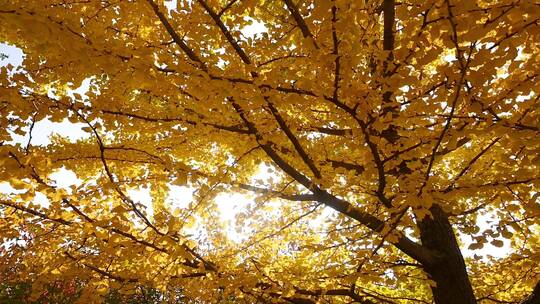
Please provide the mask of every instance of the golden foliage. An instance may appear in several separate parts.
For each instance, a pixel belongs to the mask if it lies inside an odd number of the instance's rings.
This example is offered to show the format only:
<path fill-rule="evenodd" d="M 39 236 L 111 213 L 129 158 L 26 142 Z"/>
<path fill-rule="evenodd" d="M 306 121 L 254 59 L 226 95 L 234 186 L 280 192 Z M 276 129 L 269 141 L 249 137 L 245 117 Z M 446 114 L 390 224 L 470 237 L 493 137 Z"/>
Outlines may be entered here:
<path fill-rule="evenodd" d="M 270 1 L 178 0 L 174 8 L 152 0 L 48 0 L 30 1 L 4 0 L 0 9 L 0 40 L 18 47 L 26 54 L 22 68 L 0 67 L 0 179 L 15 190 L 0 195 L 1 270 L 15 280 L 32 282 L 36 298 L 47 283 L 75 278 L 87 281 L 80 302 L 100 302 L 109 289 L 130 295 L 138 284 L 164 290 L 180 287 L 188 300 L 198 303 L 252 302 L 287 303 L 380 303 L 473 303 L 477 301 L 519 301 L 528 295 L 539 279 L 540 110 L 539 106 L 540 42 L 540 7 L 532 1 L 442 0 L 433 1 L 281 0 Z M 32 145 L 32 129 L 40 121 L 61 122 L 86 134 L 77 140 L 56 136 L 49 145 Z M 53 172 L 71 170 L 80 181 L 69 187 L 56 186 Z M 244 201 L 233 222 L 224 222 L 222 214 L 236 198 Z M 499 258 L 486 256 L 483 246 L 501 247 L 509 253 Z M 170 197 L 175 191 L 191 201 L 182 207 Z M 132 193 L 147 193 L 153 201 L 145 206 Z M 26 136 L 23 142 L 13 141 L 13 134 Z M 84 92 L 72 92 L 85 82 Z"/>

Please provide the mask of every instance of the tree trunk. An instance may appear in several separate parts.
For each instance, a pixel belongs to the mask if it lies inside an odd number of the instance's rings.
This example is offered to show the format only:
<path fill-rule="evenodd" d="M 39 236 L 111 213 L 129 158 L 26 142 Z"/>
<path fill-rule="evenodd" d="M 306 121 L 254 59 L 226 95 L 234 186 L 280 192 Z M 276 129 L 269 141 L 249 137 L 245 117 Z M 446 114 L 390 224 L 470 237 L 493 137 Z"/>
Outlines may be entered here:
<path fill-rule="evenodd" d="M 423 265 L 425 270 L 436 284 L 432 289 L 434 300 L 436 304 L 472 304 L 476 302 L 472 287 L 469 280 L 464 260 L 460 250 L 451 225 L 445 212 L 438 205 L 434 205 L 430 210 L 432 214 L 433 218 L 429 217 L 424 218 L 419 224 L 422 245 L 436 252 L 438 256 L 435 262 L 428 265 Z"/>

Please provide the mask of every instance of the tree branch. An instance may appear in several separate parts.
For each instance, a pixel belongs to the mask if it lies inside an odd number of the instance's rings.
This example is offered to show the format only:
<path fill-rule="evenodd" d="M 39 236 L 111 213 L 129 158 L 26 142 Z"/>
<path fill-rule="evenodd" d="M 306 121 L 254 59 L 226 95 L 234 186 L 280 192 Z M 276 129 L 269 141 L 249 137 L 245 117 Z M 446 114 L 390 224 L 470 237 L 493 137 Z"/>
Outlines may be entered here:
<path fill-rule="evenodd" d="M 253 123 L 249 121 L 243 109 L 235 102 L 232 102 L 233 106 L 250 131 L 255 135 L 257 141 L 265 152 L 273 161 L 273 162 L 287 174 L 306 188 L 311 190 L 315 197 L 316 201 L 320 202 L 333 209 L 351 218 L 356 220 L 372 230 L 379 233 L 384 229 L 384 222 L 372 215 L 362 211 L 347 201 L 338 198 L 321 189 L 308 178 L 297 170 L 286 161 L 267 143 L 266 143 Z M 397 242 L 394 245 L 412 258 L 423 264 L 431 263 L 433 259 L 433 254 L 429 251 L 403 235 L 400 235 Z"/>
<path fill-rule="evenodd" d="M 251 64 L 251 61 L 247 55 L 244 51 L 239 45 L 230 32 L 221 20 L 219 15 L 209 6 L 205 0 L 197 0 L 197 2 L 203 6 L 206 11 L 214 21 L 235 51 L 245 64 Z"/>
<path fill-rule="evenodd" d="M 152 0 L 146 0 L 152 8 L 154 12 L 161 22 L 173 40 L 184 52 L 188 57 L 190 59 L 196 63 L 199 64 L 200 68 L 206 71 L 207 69 L 205 65 L 197 55 L 188 46 L 185 42 L 178 34 L 174 29 L 164 14 L 160 10 L 158 5 Z"/>
<path fill-rule="evenodd" d="M 283 0 L 285 3 L 289 11 L 293 17 L 295 21 L 301 30 L 304 38 L 310 38 L 317 49 L 319 48 L 308 26 L 298 10 L 297 6 L 291 1 L 293 0 Z"/>

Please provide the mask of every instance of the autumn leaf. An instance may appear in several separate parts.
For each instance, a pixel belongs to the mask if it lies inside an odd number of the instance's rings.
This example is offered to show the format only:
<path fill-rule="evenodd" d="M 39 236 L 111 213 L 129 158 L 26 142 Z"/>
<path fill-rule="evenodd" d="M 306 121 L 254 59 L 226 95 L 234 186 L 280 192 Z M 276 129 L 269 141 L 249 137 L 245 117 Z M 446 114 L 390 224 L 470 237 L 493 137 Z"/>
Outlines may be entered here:
<path fill-rule="evenodd" d="M 290 0 L 102 1 L 6 0 L 0 9 L 0 48 L 17 48 L 23 55 L 19 63 L 11 55 L 0 62 L 0 174 L 0 266 L 6 286 L 28 286 L 24 299 L 46 302 L 70 289 L 65 303 L 131 302 L 150 298 L 179 303 L 476 303 L 482 301 L 531 304 L 538 296 L 540 238 L 538 196 L 540 185 L 539 62 L 540 9 L 530 1 L 439 0 L 417 1 Z"/>

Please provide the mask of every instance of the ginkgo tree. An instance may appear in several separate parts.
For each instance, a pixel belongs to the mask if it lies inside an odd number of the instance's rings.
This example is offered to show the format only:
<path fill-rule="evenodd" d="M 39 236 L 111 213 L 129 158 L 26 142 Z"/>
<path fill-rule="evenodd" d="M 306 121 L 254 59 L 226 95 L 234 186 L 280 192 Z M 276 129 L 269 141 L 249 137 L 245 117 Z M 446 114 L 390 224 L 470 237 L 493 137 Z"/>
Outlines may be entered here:
<path fill-rule="evenodd" d="M 22 67 L 2 66 L 0 73 L 0 179 L 14 189 L 0 196 L 1 260 L 3 279 L 32 283 L 34 299 L 52 282 L 85 281 L 79 302 L 101 302 L 109 291 L 132 295 L 140 285 L 166 292 L 180 289 L 188 303 L 540 303 L 540 250 L 539 205 L 540 167 L 540 5 L 531 0 L 377 0 L 181 0 L 164 3 L 156 0 L 3 0 L 0 9 L 0 41 L 20 48 L 26 54 Z M 82 125 L 86 136 L 76 140 L 55 136 L 49 145 L 32 145 L 33 125 L 44 120 Z M 228 202 L 216 203 L 220 194 L 243 194 L 247 201 L 232 223 L 222 221 L 219 214 Z M 175 207 L 169 196 L 174 188 L 192 189 L 193 197 L 187 206 Z M 81 182 L 70 187 L 59 187 L 51 175 L 59 170 L 72 171 Z M 130 194 L 133 189 L 148 189 L 152 204 L 144 204 Z M 505 249 L 508 253 L 496 259 L 482 247 Z M 89 84 L 84 94 L 72 93 L 84 80 Z M 253 24 L 260 25 L 257 34 L 246 33 Z M 24 142 L 12 141 L 15 133 L 26 137 Z"/>

